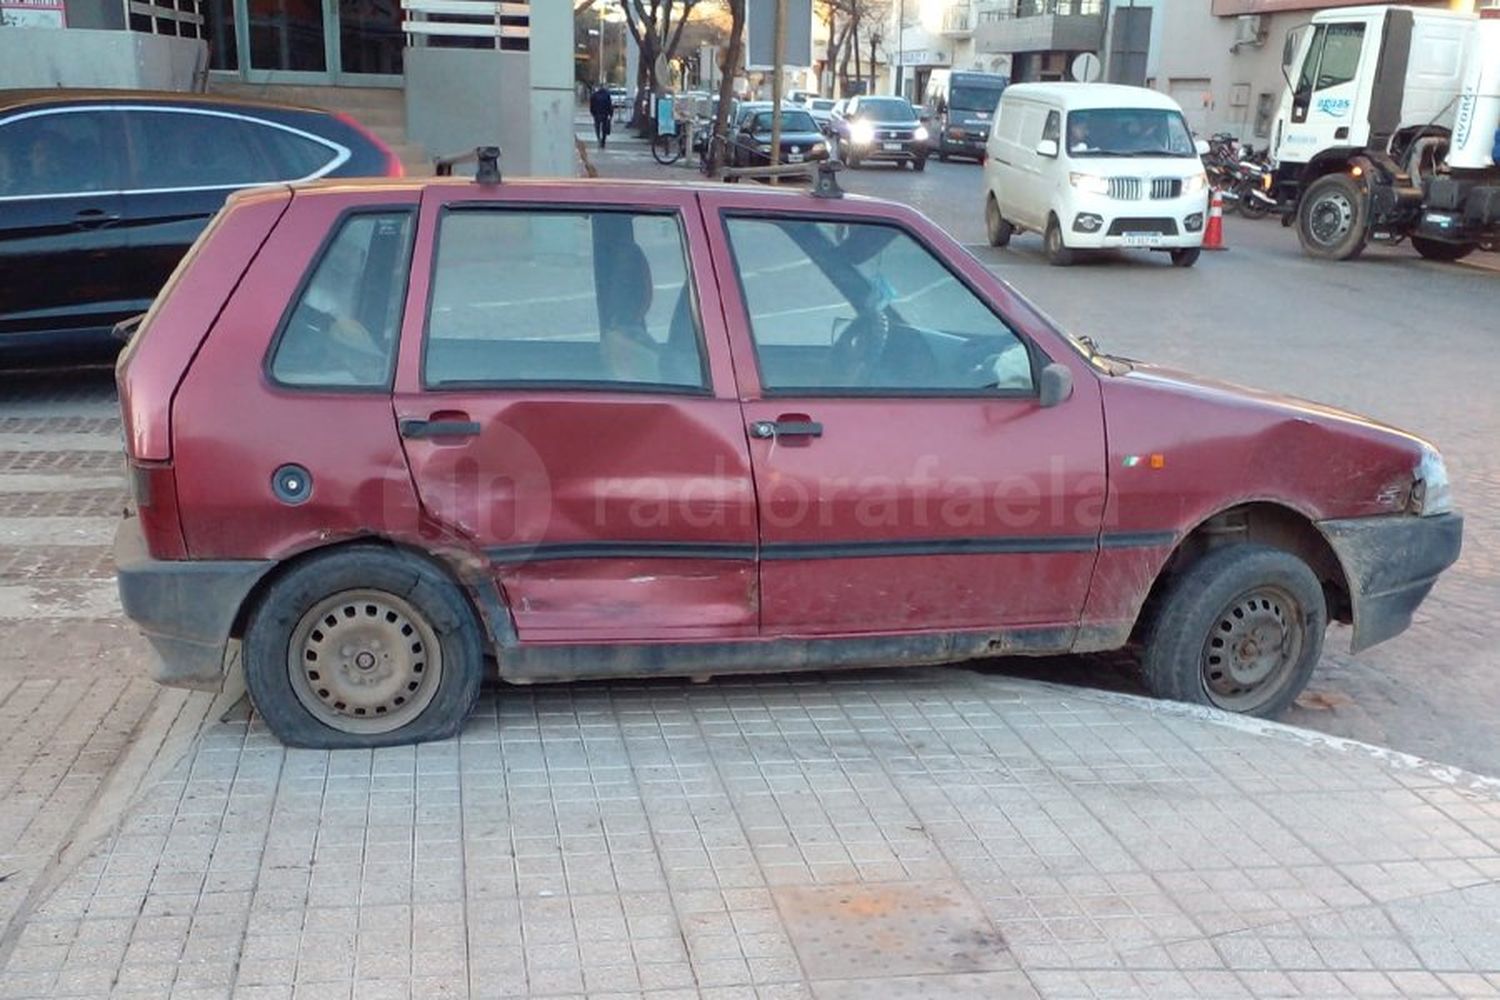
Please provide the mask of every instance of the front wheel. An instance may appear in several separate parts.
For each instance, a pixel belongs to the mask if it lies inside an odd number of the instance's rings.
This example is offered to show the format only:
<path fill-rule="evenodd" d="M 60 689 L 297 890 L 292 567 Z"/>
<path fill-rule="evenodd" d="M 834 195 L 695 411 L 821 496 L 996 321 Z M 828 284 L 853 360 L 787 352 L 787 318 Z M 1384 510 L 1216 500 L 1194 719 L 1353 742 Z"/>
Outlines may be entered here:
<path fill-rule="evenodd" d="M 1478 247 L 1474 244 L 1458 244 L 1414 235 L 1409 238 L 1412 246 L 1424 259 L 1447 262 L 1457 261 L 1467 256 Z"/>
<path fill-rule="evenodd" d="M 1285 710 L 1305 687 L 1318 660 L 1328 620 L 1326 602 L 1317 577 L 1301 559 L 1282 550 L 1256 544 L 1236 544 L 1209 551 L 1170 584 L 1144 634 L 1143 667 L 1148 688 L 1155 697 L 1206 705 L 1241 714 L 1270 718 Z"/>
<path fill-rule="evenodd" d="M 925 170 L 926 162 L 926 157 L 922 157 L 912 161 L 912 167 L 914 171 L 921 172 Z"/>
<path fill-rule="evenodd" d="M 1198 247 L 1170 250 L 1170 257 L 1173 267 L 1190 268 L 1198 261 L 1201 252 Z"/>
<path fill-rule="evenodd" d="M 652 156 L 659 164 L 670 165 L 676 162 L 681 156 L 681 145 L 676 135 L 659 134 L 652 140 Z"/>
<path fill-rule="evenodd" d="M 309 558 L 272 582 L 249 615 L 242 650 L 246 683 L 253 705 L 270 730 L 286 745 L 325 749 L 391 746 L 445 738 L 457 732 L 476 701 L 485 667 L 479 624 L 462 590 L 432 563 L 394 548 L 363 545 Z"/>
<path fill-rule="evenodd" d="M 1073 264 L 1075 259 L 1074 252 L 1067 247 L 1064 241 L 1060 224 L 1054 214 L 1049 220 L 1044 239 L 1045 249 L 1048 261 L 1053 266 L 1065 267 Z"/>
<path fill-rule="evenodd" d="M 1263 218 L 1268 214 L 1270 206 L 1257 195 L 1253 181 L 1245 181 L 1236 185 L 1235 191 L 1241 215 L 1248 219 L 1255 220 Z"/>
<path fill-rule="evenodd" d="M 1298 214 L 1298 233 L 1303 250 L 1311 256 L 1333 260 L 1346 260 L 1355 258 L 1362 252 L 1367 242 L 1368 216 L 1368 200 L 1360 185 L 1352 178 L 1341 172 L 1325 175 L 1312 183 L 1303 197 Z"/>

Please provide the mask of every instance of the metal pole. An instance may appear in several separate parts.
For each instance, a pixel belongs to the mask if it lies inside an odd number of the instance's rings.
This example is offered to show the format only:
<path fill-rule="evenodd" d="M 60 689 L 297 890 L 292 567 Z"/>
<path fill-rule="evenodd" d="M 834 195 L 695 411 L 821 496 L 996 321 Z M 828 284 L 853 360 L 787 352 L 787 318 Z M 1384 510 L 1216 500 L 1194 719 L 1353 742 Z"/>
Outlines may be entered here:
<path fill-rule="evenodd" d="M 604 60 L 605 45 L 604 34 L 605 30 L 604 7 L 602 1 L 598 7 L 599 21 L 599 53 L 598 57 L 599 65 L 598 81 L 601 85 L 607 83 L 606 74 L 607 76 Z"/>
<path fill-rule="evenodd" d="M 898 8 L 898 48 L 896 64 L 896 68 L 893 74 L 893 94 L 900 96 L 902 91 L 901 86 L 904 75 L 904 31 L 905 19 L 904 8 L 905 0 L 900 0 Z"/>
<path fill-rule="evenodd" d="M 774 46 L 772 96 L 773 109 L 772 114 L 772 134 L 770 158 L 770 166 L 775 167 L 780 165 L 782 123 L 781 116 L 785 52 L 787 41 L 787 8 L 788 0 L 776 0 L 774 19 Z M 773 176 L 770 183 L 775 184 L 778 180 Z"/>

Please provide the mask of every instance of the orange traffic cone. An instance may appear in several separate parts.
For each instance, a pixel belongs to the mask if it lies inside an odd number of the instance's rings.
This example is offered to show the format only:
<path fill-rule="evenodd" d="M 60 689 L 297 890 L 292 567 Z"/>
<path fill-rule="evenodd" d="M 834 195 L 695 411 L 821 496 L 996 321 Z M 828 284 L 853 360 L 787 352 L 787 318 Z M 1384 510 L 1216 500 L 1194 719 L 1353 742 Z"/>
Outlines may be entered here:
<path fill-rule="evenodd" d="M 1228 249 L 1223 240 L 1223 207 L 1222 194 L 1216 190 L 1212 194 L 1211 204 L 1202 246 L 1202 250 L 1215 251 L 1223 251 Z"/>

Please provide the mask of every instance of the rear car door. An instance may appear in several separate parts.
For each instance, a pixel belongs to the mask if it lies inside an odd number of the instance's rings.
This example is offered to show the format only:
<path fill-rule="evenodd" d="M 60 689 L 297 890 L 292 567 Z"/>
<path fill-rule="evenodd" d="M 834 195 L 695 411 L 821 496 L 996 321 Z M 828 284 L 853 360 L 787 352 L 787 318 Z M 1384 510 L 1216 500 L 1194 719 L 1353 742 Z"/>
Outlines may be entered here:
<path fill-rule="evenodd" d="M 36 341 L 59 347 L 66 341 L 99 342 L 114 323 L 147 307 L 129 288 L 130 263 L 122 219 L 121 173 L 123 138 L 117 117 L 92 109 L 65 105 L 22 110 L 0 119 L 0 335 L 12 348 L 20 343 L 18 335 L 33 335 Z"/>
<path fill-rule="evenodd" d="M 1048 630 L 1048 644 L 1067 644 L 1079 619 L 1095 560 L 1104 502 L 1104 442 L 1097 383 L 1082 370 L 1082 358 L 1051 359 L 1079 367 L 1073 397 L 1052 408 L 1039 405 L 1036 371 L 1049 360 L 998 308 L 1004 288 L 957 245 L 914 215 L 884 206 L 839 205 L 834 212 L 810 198 L 804 207 L 768 214 L 764 199 L 704 194 L 748 428 L 761 523 L 761 621 L 764 634 L 775 636 L 1034 627 Z"/>
<path fill-rule="evenodd" d="M 456 544 L 481 555 L 504 593 L 522 642 L 742 638 L 757 634 L 756 516 L 747 445 L 698 207 L 690 191 L 604 189 L 581 201 L 577 186 L 430 187 L 425 193 L 394 410 L 424 511 Z"/>

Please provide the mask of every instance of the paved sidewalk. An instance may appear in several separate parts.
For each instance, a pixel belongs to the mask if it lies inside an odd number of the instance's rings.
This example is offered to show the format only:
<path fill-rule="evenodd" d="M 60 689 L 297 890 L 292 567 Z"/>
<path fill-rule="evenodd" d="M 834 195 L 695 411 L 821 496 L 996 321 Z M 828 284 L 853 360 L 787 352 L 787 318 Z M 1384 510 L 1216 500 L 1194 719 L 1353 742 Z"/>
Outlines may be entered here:
<path fill-rule="evenodd" d="M 1500 792 L 1480 779 L 1277 727 L 1225 723 L 1186 709 L 950 669 L 750 681 L 589 684 L 491 691 L 458 740 L 376 753 L 287 751 L 245 719 L 212 725 L 193 752 L 31 916 L 0 976 L 0 996 L 222 997 L 646 996 L 651 997 L 1003 997 L 1500 996 Z"/>

